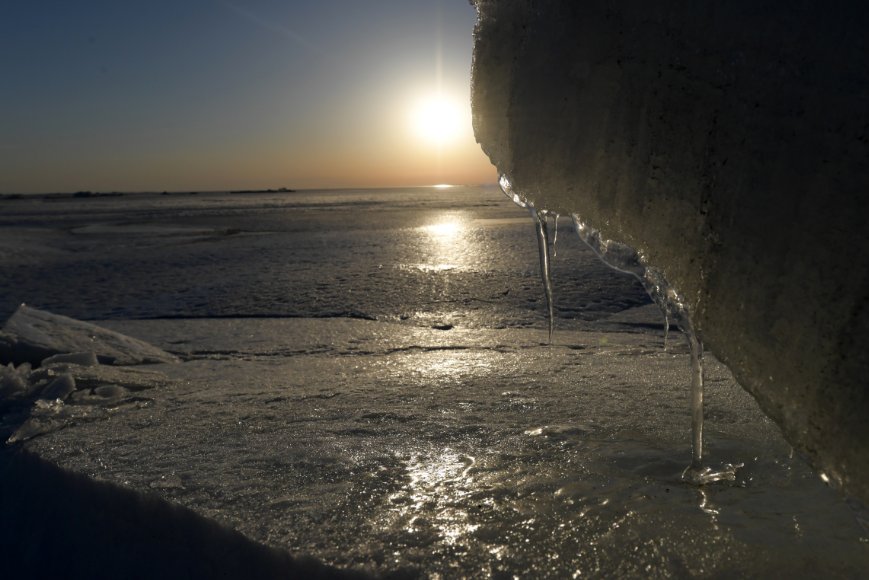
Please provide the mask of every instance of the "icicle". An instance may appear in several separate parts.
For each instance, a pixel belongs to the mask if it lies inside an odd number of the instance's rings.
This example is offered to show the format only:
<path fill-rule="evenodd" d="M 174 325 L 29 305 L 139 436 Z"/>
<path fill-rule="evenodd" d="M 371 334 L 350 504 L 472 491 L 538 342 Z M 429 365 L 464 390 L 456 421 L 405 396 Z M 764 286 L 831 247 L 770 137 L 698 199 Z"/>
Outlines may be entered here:
<path fill-rule="evenodd" d="M 703 347 L 701 338 L 695 330 L 683 299 L 668 283 L 663 273 L 646 265 L 643 257 L 635 250 L 629 246 L 603 238 L 600 232 L 584 223 L 577 215 L 572 215 L 579 236 L 604 263 L 617 270 L 634 276 L 640 280 L 647 292 L 660 309 L 664 318 L 664 349 L 667 345 L 670 321 L 674 320 L 687 337 L 691 354 L 691 397 L 692 437 L 692 463 L 683 473 L 683 480 L 699 485 L 724 480 L 735 480 L 736 472 L 743 464 L 725 464 L 718 470 L 702 466 L 703 452 L 703 399 L 704 391 L 703 368 Z"/>
<path fill-rule="evenodd" d="M 506 174 L 501 174 L 499 181 L 499 185 L 504 194 L 516 204 L 523 208 L 529 209 L 534 220 L 538 244 L 541 277 L 543 282 L 548 314 L 548 338 L 551 345 L 554 324 L 554 308 L 552 292 L 549 243 L 550 245 L 547 217 L 551 213 L 545 210 L 537 210 L 532 203 L 514 189 L 510 180 Z M 553 247 L 557 238 L 557 214 L 553 214 L 555 218 L 555 238 L 552 242 Z"/>
<path fill-rule="evenodd" d="M 535 222 L 538 245 L 541 276 L 545 292 L 548 316 L 549 343 L 551 343 L 554 324 L 554 309 L 551 279 L 549 245 L 549 233 L 546 212 L 537 210 L 531 207 L 530 210 Z"/>
<path fill-rule="evenodd" d="M 662 313 L 664 320 L 664 325 L 663 348 L 665 352 L 667 349 L 668 343 L 668 339 L 670 327 L 670 322 L 669 317 L 665 309 Z"/>
<path fill-rule="evenodd" d="M 703 435 L 704 405 L 703 401 L 704 389 L 703 366 L 703 344 L 690 327 L 686 333 L 689 344 L 691 359 L 691 398 L 692 436 L 692 467 L 697 469 L 701 466 L 703 455 Z"/>
<path fill-rule="evenodd" d="M 694 328 L 683 299 L 667 282 L 662 272 L 647 266 L 643 257 L 635 250 L 629 246 L 603 238 L 599 230 L 590 227 L 574 214 L 573 218 L 578 235 L 604 263 L 616 270 L 636 277 L 662 312 L 664 319 L 664 348 L 666 349 L 671 318 L 685 334 L 689 343 L 691 358 L 691 378 L 692 458 L 690 466 L 683 472 L 683 480 L 698 485 L 724 480 L 735 480 L 736 472 L 743 464 L 725 464 L 718 470 L 702 466 L 703 454 L 704 389 L 703 368 L 703 347 L 701 338 Z M 502 175 L 499 183 L 505 194 L 519 206 L 529 209 L 535 222 L 539 254 L 541 277 L 544 285 L 549 321 L 549 340 L 551 344 L 554 325 L 554 308 L 551 283 L 548 216 L 550 212 L 536 209 L 533 204 L 514 190 L 508 176 Z M 552 243 L 557 239 L 557 215 L 555 215 L 556 237 Z"/>
<path fill-rule="evenodd" d="M 558 220 L 560 216 L 556 213 L 554 216 L 554 232 L 552 242 L 552 256 L 553 258 L 557 257 L 557 250 L 558 228 Z"/>
<path fill-rule="evenodd" d="M 743 463 L 734 464 L 726 463 L 717 469 L 703 465 L 704 382 L 703 369 L 703 346 L 702 339 L 695 330 L 682 300 L 672 288 L 666 287 L 667 309 L 664 314 L 674 314 L 678 324 L 688 340 L 691 357 L 691 386 L 690 403 L 692 423 L 692 463 L 682 474 L 683 480 L 696 485 L 703 485 L 719 481 L 735 481 L 738 468 L 744 467 Z"/>

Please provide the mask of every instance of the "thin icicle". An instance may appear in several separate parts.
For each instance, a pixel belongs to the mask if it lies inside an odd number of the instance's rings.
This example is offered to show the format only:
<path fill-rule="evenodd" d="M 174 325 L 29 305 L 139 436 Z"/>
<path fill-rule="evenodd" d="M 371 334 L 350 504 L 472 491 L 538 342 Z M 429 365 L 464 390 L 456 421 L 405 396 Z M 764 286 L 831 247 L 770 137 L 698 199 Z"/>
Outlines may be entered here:
<path fill-rule="evenodd" d="M 699 468 L 702 462 L 703 454 L 704 389 L 703 364 L 703 343 L 690 328 L 686 331 L 691 357 L 691 404 L 692 430 L 692 467 Z"/>
<path fill-rule="evenodd" d="M 539 253 L 540 271 L 545 293 L 548 315 L 548 320 L 549 342 L 551 344 L 554 325 L 554 308 L 552 291 L 550 261 L 549 244 L 549 232 L 546 213 L 542 211 L 539 211 L 532 207 L 530 210 L 535 222 Z"/>
<path fill-rule="evenodd" d="M 515 190 L 507 174 L 501 174 L 499 181 L 499 185 L 504 194 L 520 207 L 529 209 L 534 220 L 538 244 L 541 277 L 543 282 L 548 314 L 548 337 L 551 344 L 554 327 L 554 308 L 552 292 L 549 245 L 549 232 L 547 218 L 550 212 L 543 210 L 537 210 L 531 202 L 525 198 L 522 194 Z M 557 213 L 555 217 L 556 239 L 557 237 Z"/>
<path fill-rule="evenodd" d="M 680 315 L 677 319 L 689 343 L 691 358 L 691 369 L 692 373 L 690 402 L 692 423 L 692 458 L 691 465 L 682 473 L 683 480 L 696 485 L 703 485 L 719 481 L 735 481 L 737 470 L 743 467 L 743 463 L 734 464 L 726 463 L 717 469 L 707 466 L 703 467 L 703 434 L 704 412 L 703 342 L 696 332 L 686 312 L 679 311 Z"/>
<path fill-rule="evenodd" d="M 668 346 L 668 341 L 670 326 L 670 322 L 669 317 L 665 308 L 662 313 L 663 314 L 664 322 L 663 348 L 665 352 Z"/>
<path fill-rule="evenodd" d="M 554 232 L 552 242 L 552 256 L 553 258 L 557 257 L 557 250 L 558 228 L 558 224 L 559 214 L 555 213 L 554 216 Z"/>

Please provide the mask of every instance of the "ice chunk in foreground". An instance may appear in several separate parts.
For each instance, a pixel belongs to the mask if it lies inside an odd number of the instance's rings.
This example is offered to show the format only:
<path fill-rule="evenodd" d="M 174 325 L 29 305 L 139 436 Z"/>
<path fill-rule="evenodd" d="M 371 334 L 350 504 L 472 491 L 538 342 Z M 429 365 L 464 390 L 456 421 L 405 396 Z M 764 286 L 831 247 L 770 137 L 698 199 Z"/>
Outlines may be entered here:
<path fill-rule="evenodd" d="M 631 246 L 679 292 L 702 342 L 726 364 L 795 447 L 805 452 L 827 479 L 869 502 L 869 228 L 865 225 L 869 210 L 869 71 L 864 32 L 869 26 L 869 11 L 857 5 L 833 11 L 822 3 L 759 3 L 741 0 L 724 3 L 613 3 L 590 0 L 477 0 L 472 102 L 476 137 L 511 187 L 511 197 L 542 210 L 576 217 L 609 239 Z"/>
<path fill-rule="evenodd" d="M 95 366 L 99 364 L 96 355 L 92 352 L 78 352 L 76 353 L 71 353 L 57 354 L 44 359 L 41 364 L 44 365 L 58 364 L 63 363 L 81 366 Z"/>
<path fill-rule="evenodd" d="M 38 364 L 51 355 L 74 353 L 94 353 L 100 362 L 124 365 L 147 363 L 177 362 L 175 356 L 147 343 L 95 325 L 21 305 L 7 321 L 0 332 L 0 361 L 6 362 Z"/>
<path fill-rule="evenodd" d="M 104 418 L 122 408 L 149 405 L 151 399 L 142 395 L 142 391 L 166 385 L 169 381 L 164 373 L 133 367 L 77 364 L 86 360 L 63 362 L 49 358 L 35 371 L 28 362 L 18 366 L 0 366 L 0 442 L 4 439 L 9 443 L 16 443 L 66 427 L 76 422 L 89 421 Z"/>
<path fill-rule="evenodd" d="M 28 379 L 31 369 L 29 363 L 16 367 L 10 363 L 5 366 L 0 365 L 0 401 L 11 396 L 15 396 L 26 391 L 28 387 Z"/>

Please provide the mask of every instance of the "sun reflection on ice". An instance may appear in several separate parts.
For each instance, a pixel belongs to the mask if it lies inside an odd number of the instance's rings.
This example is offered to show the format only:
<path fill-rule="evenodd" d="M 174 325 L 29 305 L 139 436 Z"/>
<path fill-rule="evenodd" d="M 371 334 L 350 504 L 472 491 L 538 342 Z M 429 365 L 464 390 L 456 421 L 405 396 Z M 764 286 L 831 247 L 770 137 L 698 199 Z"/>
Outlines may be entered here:
<path fill-rule="evenodd" d="M 415 268 L 429 272 L 439 272 L 457 269 L 470 266 L 468 257 L 473 248 L 473 244 L 469 232 L 469 222 L 461 216 L 450 214 L 445 214 L 434 222 L 417 228 L 417 231 L 425 236 L 424 256 L 427 262 L 421 264 L 417 264 Z"/>
<path fill-rule="evenodd" d="M 421 228 L 424 232 L 428 233 L 434 241 L 445 244 L 453 244 L 458 237 L 462 234 L 465 228 L 465 224 L 460 220 L 456 219 L 452 219 L 447 221 L 443 221 L 427 225 Z"/>
<path fill-rule="evenodd" d="M 463 500 L 473 492 L 474 481 L 471 472 L 476 463 L 475 457 L 446 448 L 412 456 L 403 462 L 409 481 L 401 490 L 392 496 L 391 503 L 399 505 L 396 509 L 400 524 L 408 533 L 417 534 L 433 533 L 446 545 L 457 545 L 479 528 L 479 524 L 472 524 Z"/>

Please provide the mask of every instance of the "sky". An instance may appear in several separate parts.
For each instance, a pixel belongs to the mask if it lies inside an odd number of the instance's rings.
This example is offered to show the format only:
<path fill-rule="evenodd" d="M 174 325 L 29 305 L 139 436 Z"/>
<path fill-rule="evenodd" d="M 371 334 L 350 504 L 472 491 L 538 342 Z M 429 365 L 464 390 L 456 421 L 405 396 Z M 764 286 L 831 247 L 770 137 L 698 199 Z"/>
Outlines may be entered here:
<path fill-rule="evenodd" d="M 153 0 L 136 2 L 112 0 L 0 0 L 0 192 L 213 190 L 267 188 L 367 187 L 496 182 L 496 172 L 475 142 L 470 122 L 470 69 L 475 11 L 467 0 Z"/>

